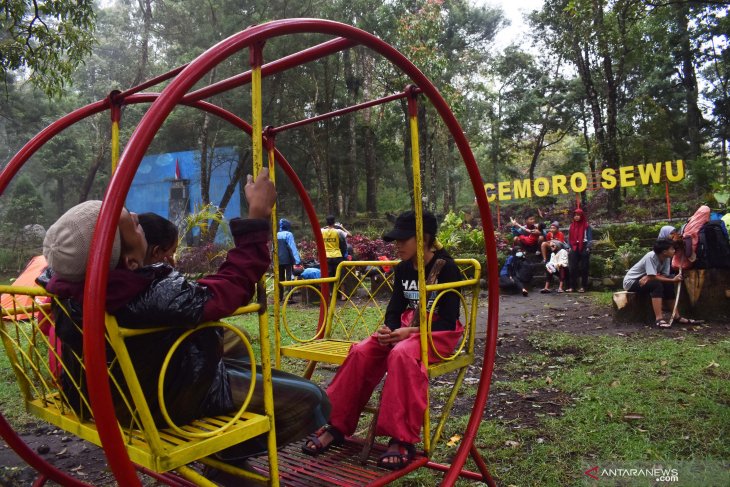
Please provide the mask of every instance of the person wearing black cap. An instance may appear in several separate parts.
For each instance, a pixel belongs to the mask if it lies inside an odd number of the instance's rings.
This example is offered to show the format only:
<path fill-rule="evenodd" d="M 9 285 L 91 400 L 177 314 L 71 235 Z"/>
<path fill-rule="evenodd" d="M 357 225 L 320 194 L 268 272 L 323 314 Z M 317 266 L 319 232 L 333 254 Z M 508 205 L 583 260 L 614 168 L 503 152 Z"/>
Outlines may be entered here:
<path fill-rule="evenodd" d="M 381 404 L 376 426 L 376 434 L 391 437 L 388 449 L 377 462 L 382 467 L 394 470 L 402 468 L 411 461 L 415 452 L 414 444 L 420 441 L 420 432 L 427 403 L 428 378 L 421 362 L 418 320 L 418 285 L 416 227 L 415 212 L 409 211 L 398 216 L 393 229 L 382 237 L 385 241 L 395 241 L 397 253 L 401 261 L 395 268 L 393 293 L 387 308 L 383 325 L 370 337 L 353 346 L 327 391 L 332 407 L 329 425 L 312 435 L 301 448 L 306 454 L 315 455 L 343 442 L 345 436 L 354 434 L 360 415 L 375 388 L 387 371 L 381 397 Z M 423 211 L 424 264 L 428 282 L 448 283 L 460 280 L 460 272 L 454 261 L 436 240 L 437 222 L 433 213 Z M 450 354 L 463 334 L 463 327 L 459 321 L 460 296 L 452 292 L 443 294 L 436 305 L 431 326 L 433 343 L 441 356 Z M 426 309 L 430 311 L 437 293 L 430 292 Z M 437 356 L 429 349 L 429 362 L 438 362 Z"/>

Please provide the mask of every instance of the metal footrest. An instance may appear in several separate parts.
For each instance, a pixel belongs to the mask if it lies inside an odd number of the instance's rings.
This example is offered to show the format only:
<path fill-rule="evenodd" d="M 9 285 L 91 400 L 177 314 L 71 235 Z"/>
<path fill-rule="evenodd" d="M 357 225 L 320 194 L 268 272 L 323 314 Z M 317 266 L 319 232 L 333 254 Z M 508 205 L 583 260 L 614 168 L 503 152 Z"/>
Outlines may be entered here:
<path fill-rule="evenodd" d="M 365 464 L 360 461 L 359 456 L 363 444 L 358 441 L 348 441 L 340 447 L 333 447 L 316 457 L 304 454 L 301 450 L 304 439 L 279 450 L 278 460 L 281 485 L 294 487 L 333 486 L 352 487 L 370 485 L 374 483 L 382 485 L 406 474 L 428 463 L 428 458 L 418 454 L 408 466 L 395 472 L 377 466 L 377 460 L 386 447 L 382 445 L 375 445 Z M 257 473 L 268 476 L 268 460 L 266 456 L 249 459 L 248 464 Z"/>

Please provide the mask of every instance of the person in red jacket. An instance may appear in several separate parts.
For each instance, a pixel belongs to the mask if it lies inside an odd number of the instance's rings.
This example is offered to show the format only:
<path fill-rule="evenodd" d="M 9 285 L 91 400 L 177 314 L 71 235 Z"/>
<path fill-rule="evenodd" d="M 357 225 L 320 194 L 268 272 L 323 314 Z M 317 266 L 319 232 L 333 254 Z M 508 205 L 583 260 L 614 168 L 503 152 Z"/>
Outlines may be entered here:
<path fill-rule="evenodd" d="M 145 265 L 148 247 L 144 232 L 135 214 L 124 209 L 121 215 L 109 265 L 106 308 L 124 328 L 161 328 L 156 333 L 126 338 L 126 344 L 144 395 L 156 423 L 164 427 L 166 423 L 160 411 L 157 382 L 163 362 L 173 344 L 183 333 L 201 323 L 222 319 L 252 299 L 256 284 L 270 264 L 269 241 L 271 234 L 268 218 L 276 198 L 276 192 L 265 168 L 255 182 L 250 175 L 245 190 L 249 206 L 248 219 L 234 218 L 229 222 L 235 245 L 215 273 L 195 281 L 189 280 L 167 263 Z M 50 266 L 42 285 L 57 296 L 62 306 L 54 306 L 57 333 L 63 343 L 62 356 L 65 367 L 60 382 L 68 403 L 79 415 L 85 411 L 85 403 L 79 392 L 86 393 L 85 373 L 82 367 L 83 344 L 82 329 L 84 280 L 91 241 L 101 206 L 101 201 L 87 201 L 68 210 L 48 231 L 44 241 L 44 254 Z M 251 378 L 251 366 L 239 357 L 226 355 L 222 332 L 217 328 L 204 328 L 189 336 L 172 356 L 167 371 L 163 396 L 171 418 L 175 424 L 184 424 L 198 417 L 226 414 L 238 409 L 245 398 Z M 329 416 L 329 402 L 324 391 L 308 380 L 274 370 L 275 416 L 278 445 L 302 438 L 324 424 Z M 265 438 L 256 437 L 235 447 L 223 455 L 222 459 L 237 459 L 267 451 Z M 112 390 L 117 417 L 122 424 L 129 424 L 130 412 L 123 402 L 118 391 Z M 263 413 L 262 381 L 258 380 L 248 411 Z M 118 383 L 124 384 L 124 379 L 116 366 L 110 369 Z M 110 365 L 117 359 L 111 351 L 106 356 Z"/>

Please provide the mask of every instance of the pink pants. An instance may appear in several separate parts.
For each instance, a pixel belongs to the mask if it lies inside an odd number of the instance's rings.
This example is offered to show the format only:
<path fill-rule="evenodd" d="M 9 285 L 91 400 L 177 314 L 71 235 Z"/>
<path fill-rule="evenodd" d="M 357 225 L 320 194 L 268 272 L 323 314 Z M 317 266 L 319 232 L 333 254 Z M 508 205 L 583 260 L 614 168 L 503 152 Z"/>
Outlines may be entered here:
<path fill-rule="evenodd" d="M 379 345 L 376 334 L 352 346 L 346 359 L 336 374 L 327 391 L 332 407 L 329 423 L 346 435 L 352 435 L 356 429 L 360 414 L 366 405 L 372 393 L 386 372 L 376 430 L 377 435 L 389 436 L 399 441 L 411 443 L 419 443 L 424 411 L 427 406 L 428 378 L 425 366 L 420 361 L 420 339 L 417 333 L 391 347 Z M 440 355 L 447 356 L 452 353 L 463 333 L 463 326 L 458 321 L 456 331 L 433 331 L 433 341 Z M 432 364 L 440 360 L 429 348 L 429 360 Z"/>

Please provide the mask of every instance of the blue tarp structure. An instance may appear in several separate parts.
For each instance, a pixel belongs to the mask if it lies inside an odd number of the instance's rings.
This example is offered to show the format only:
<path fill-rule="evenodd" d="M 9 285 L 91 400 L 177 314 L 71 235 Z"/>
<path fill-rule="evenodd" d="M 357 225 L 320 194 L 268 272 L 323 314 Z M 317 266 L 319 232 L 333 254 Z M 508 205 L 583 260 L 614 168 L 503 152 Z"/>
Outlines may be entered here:
<path fill-rule="evenodd" d="M 125 203 L 129 210 L 138 213 L 153 212 L 169 219 L 169 209 L 170 189 L 176 177 L 176 166 L 179 166 L 179 178 L 189 180 L 190 210 L 193 212 L 202 205 L 200 191 L 200 151 L 185 151 L 145 156 L 142 160 L 133 181 Z M 210 199 L 213 204 L 219 205 L 224 192 L 232 177 L 239 157 L 235 148 L 230 147 L 215 149 L 213 167 L 210 183 Z M 240 186 L 237 185 L 224 214 L 227 220 L 239 215 L 241 211 L 240 204 Z"/>

